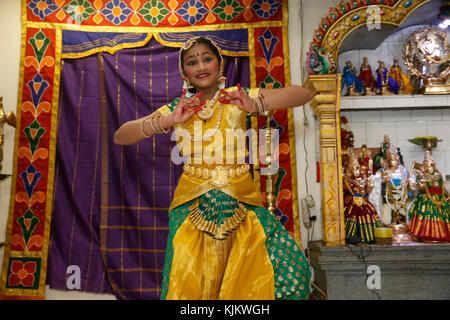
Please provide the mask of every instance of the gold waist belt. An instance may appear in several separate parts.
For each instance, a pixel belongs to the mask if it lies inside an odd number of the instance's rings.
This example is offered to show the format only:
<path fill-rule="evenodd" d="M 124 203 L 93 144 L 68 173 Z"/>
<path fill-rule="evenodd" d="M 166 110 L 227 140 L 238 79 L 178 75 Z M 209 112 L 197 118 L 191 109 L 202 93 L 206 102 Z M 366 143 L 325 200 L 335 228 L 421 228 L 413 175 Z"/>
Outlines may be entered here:
<path fill-rule="evenodd" d="M 188 163 L 183 166 L 183 170 L 186 175 L 198 178 L 205 180 L 209 183 L 216 187 L 222 187 L 230 183 L 230 178 L 237 178 L 244 175 L 248 173 L 250 169 L 250 164 L 244 164 L 237 166 L 217 166 L 213 168 L 207 168 L 189 165 Z"/>

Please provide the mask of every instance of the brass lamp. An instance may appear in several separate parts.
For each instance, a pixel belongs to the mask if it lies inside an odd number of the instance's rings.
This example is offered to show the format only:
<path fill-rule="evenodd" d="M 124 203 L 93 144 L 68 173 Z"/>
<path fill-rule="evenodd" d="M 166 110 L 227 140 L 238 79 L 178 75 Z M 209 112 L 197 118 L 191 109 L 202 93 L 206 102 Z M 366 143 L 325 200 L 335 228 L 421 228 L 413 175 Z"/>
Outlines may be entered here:
<path fill-rule="evenodd" d="M 272 135 L 270 123 L 273 115 L 273 111 L 265 111 L 263 115 L 266 117 L 266 138 L 267 158 L 266 156 L 267 167 L 272 167 L 273 163 L 274 155 L 272 155 Z M 276 207 L 275 194 L 273 188 L 273 182 L 274 184 L 273 178 L 274 174 L 268 174 L 266 177 L 266 192 L 268 208 L 268 211 L 273 214 L 275 211 Z"/>
<path fill-rule="evenodd" d="M 413 139 L 408 139 L 408 141 L 414 144 L 421 146 L 426 150 L 430 152 L 430 154 L 432 154 L 432 150 L 437 147 L 437 143 L 442 141 L 442 138 L 440 141 L 437 137 L 431 136 L 419 136 L 421 137 L 416 137 Z"/>
<path fill-rule="evenodd" d="M 3 155 L 4 135 L 4 125 L 5 123 L 15 128 L 16 126 L 16 118 L 13 112 L 8 112 L 10 113 L 6 114 L 3 107 L 3 97 L 0 97 L 0 173 L 2 169 Z M 11 175 L 5 174 L 0 174 L 0 182 Z"/>

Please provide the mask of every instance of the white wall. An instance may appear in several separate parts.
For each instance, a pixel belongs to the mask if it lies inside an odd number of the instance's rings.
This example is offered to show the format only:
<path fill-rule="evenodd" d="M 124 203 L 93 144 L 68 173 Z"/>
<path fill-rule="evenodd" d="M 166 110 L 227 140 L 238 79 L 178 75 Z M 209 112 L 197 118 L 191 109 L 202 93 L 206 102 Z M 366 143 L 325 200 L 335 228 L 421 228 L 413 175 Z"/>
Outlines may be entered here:
<path fill-rule="evenodd" d="M 2 47 L 0 59 L 0 68 L 2 76 L 0 80 L 0 96 L 3 96 L 5 111 L 16 111 L 20 58 L 21 32 L 20 1 L 2 1 L 0 3 L 0 37 L 2 41 Z M 306 188 L 314 197 L 317 205 L 313 212 L 318 218 L 314 228 L 313 240 L 322 239 L 320 208 L 320 184 L 316 183 L 316 167 L 317 133 L 315 120 L 309 107 L 294 108 L 296 138 L 296 149 L 299 199 L 304 198 L 307 193 Z M 336 2 L 332 0 L 289 0 L 289 24 L 291 83 L 301 85 L 304 81 L 304 74 L 302 70 L 306 54 L 313 32 L 317 27 L 320 19 L 329 7 Z M 5 229 L 9 207 L 10 189 L 11 178 L 0 183 L 0 242 L 5 240 Z M 46 299 L 115 299 L 110 295 L 102 295 L 87 293 L 58 291 L 48 289 L 46 293 Z M 5 125 L 5 139 L 3 168 L 2 173 L 12 173 L 14 129 Z M 307 242 L 307 231 L 301 223 L 302 241 L 304 248 Z M 303 1 L 303 36 L 301 32 L 300 9 Z M 3 249 L 0 249 L 0 264 L 3 259 Z M 305 112 L 308 125 L 304 127 L 304 112 Z M 306 159 L 310 167 L 306 171 Z M 303 139 L 305 135 L 305 144 Z"/>
<path fill-rule="evenodd" d="M 316 164 L 318 157 L 318 129 L 316 120 L 309 105 L 305 107 L 299 107 L 294 109 L 294 114 L 296 138 L 296 147 L 298 194 L 299 201 L 304 198 L 307 194 L 311 194 L 314 198 L 316 205 L 311 211 L 311 215 L 316 215 L 317 219 L 313 228 L 306 229 L 300 218 L 301 235 L 303 248 L 306 248 L 308 240 L 318 240 L 322 239 L 322 225 L 320 209 L 321 203 L 320 183 L 317 183 L 316 171 Z M 330 7 L 336 3 L 332 0 L 323 0 L 319 1 L 309 0 L 297 1 L 299 0 L 289 0 L 289 30 L 290 52 L 291 76 L 291 84 L 296 85 L 302 85 L 308 76 L 305 66 L 306 55 L 311 41 L 314 30 L 318 28 L 320 19 Z M 306 121 L 306 126 L 304 120 L 306 116 Z M 301 216 L 301 208 L 299 208 Z"/>
<path fill-rule="evenodd" d="M 407 140 L 420 136 L 435 136 L 442 140 L 433 151 L 433 157 L 436 162 L 438 168 L 444 176 L 450 174 L 450 109 L 446 108 L 428 110 L 424 109 L 417 110 L 361 111 L 344 111 L 340 113 L 349 119 L 349 127 L 353 132 L 355 136 L 355 148 L 359 148 L 362 144 L 366 144 L 370 148 L 379 148 L 383 140 L 385 134 L 387 134 L 394 145 L 400 149 L 404 159 L 405 168 L 410 168 L 413 160 L 422 163 L 424 158 L 424 149 L 420 146 L 411 143 Z"/>

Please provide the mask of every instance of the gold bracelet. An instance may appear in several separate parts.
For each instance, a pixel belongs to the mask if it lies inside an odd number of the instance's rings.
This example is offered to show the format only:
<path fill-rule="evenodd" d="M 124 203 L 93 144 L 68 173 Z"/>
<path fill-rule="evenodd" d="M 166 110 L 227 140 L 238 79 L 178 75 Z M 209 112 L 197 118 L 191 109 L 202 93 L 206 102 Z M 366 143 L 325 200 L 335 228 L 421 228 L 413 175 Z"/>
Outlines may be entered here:
<path fill-rule="evenodd" d="M 154 134 L 155 132 L 156 134 L 156 130 L 153 124 L 152 119 L 154 117 L 150 116 L 146 118 L 149 120 L 149 124 Z"/>
<path fill-rule="evenodd" d="M 140 125 L 139 123 L 141 133 L 144 138 L 149 138 L 150 136 L 151 135 L 147 135 L 144 130 L 143 126 L 144 122 L 149 118 L 147 117 L 143 118 L 140 122 Z"/>
<path fill-rule="evenodd" d="M 167 133 L 171 130 L 168 128 L 164 129 L 161 123 L 162 119 L 162 115 L 158 115 L 156 116 L 149 116 L 144 118 L 140 123 L 140 127 L 142 135 L 146 138 L 150 137 L 149 135 L 145 134 L 143 127 L 143 125 L 144 121 L 149 120 L 149 124 L 152 130 L 155 134 L 163 133 Z M 160 124 L 158 124 L 158 120 L 160 120 Z"/>
<path fill-rule="evenodd" d="M 254 116 L 252 115 L 257 115 L 258 113 L 256 109 L 255 111 L 255 107 L 257 110 L 256 105 L 256 99 L 254 98 L 252 98 L 253 103 L 252 107 L 252 111 L 251 112 L 247 112 L 247 115 Z"/>
<path fill-rule="evenodd" d="M 156 124 L 158 119 L 159 119 L 159 125 L 158 127 L 160 131 L 159 133 L 167 133 L 171 130 L 170 129 L 169 127 L 165 129 L 163 128 L 162 124 L 162 120 L 163 116 L 161 114 L 160 117 L 159 115 L 155 121 L 155 125 Z"/>
<path fill-rule="evenodd" d="M 259 112 L 261 115 L 267 110 L 267 105 L 265 101 L 264 96 L 260 93 L 262 92 L 259 92 L 258 99 L 260 103 L 260 107 Z"/>
<path fill-rule="evenodd" d="M 257 104 L 258 108 L 258 114 L 261 115 L 262 115 L 263 111 L 264 112 L 262 103 L 260 98 L 259 95 L 256 99 Z"/>
<path fill-rule="evenodd" d="M 160 130 L 158 126 L 157 125 L 156 120 L 156 116 L 152 116 L 150 119 L 150 123 L 153 130 L 156 134 L 160 133 Z"/>

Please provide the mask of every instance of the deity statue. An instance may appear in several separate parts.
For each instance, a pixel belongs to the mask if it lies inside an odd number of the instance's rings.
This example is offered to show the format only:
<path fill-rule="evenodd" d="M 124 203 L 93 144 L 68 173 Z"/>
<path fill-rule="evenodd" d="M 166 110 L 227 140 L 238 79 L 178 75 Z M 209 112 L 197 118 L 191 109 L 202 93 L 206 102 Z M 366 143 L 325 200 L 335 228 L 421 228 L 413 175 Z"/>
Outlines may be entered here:
<path fill-rule="evenodd" d="M 359 79 L 362 83 L 365 89 L 365 95 L 368 96 L 374 95 L 375 88 L 376 84 L 376 81 L 373 75 L 371 67 L 369 64 L 368 59 L 367 57 L 363 57 L 363 62 L 360 68 L 360 73 L 358 77 Z"/>
<path fill-rule="evenodd" d="M 381 192 L 381 177 L 374 175 L 375 171 L 373 161 L 371 157 L 371 152 L 367 148 L 367 147 L 364 143 L 361 147 L 361 150 L 358 157 L 358 161 L 360 165 L 360 169 L 361 173 L 364 177 L 368 178 L 369 184 L 368 200 L 374 207 L 380 219 L 383 205 L 382 201 Z"/>
<path fill-rule="evenodd" d="M 397 224 L 405 224 L 408 210 L 408 204 L 412 199 L 412 191 L 414 187 L 415 179 L 415 175 L 409 175 L 408 170 L 401 164 L 397 148 L 390 144 L 386 154 L 386 160 L 381 159 L 381 168 L 376 172 L 375 176 L 379 176 L 382 184 L 381 189 L 382 192 L 383 206 L 381 214 L 381 218 L 384 225 Z"/>
<path fill-rule="evenodd" d="M 343 90 L 346 85 L 348 90 L 348 95 L 353 96 L 361 95 L 364 91 L 364 87 L 362 83 L 359 79 L 356 74 L 357 72 L 356 68 L 354 67 L 351 61 L 347 61 L 345 66 L 343 69 L 341 90 Z"/>
<path fill-rule="evenodd" d="M 383 61 L 379 61 L 379 66 L 375 73 L 377 74 L 376 87 L 377 93 L 381 95 L 388 95 L 392 93 L 397 94 L 398 94 L 399 89 L 400 89 L 398 84 L 390 75 Z"/>
<path fill-rule="evenodd" d="M 408 78 L 403 74 L 402 69 L 399 63 L 398 59 L 394 59 L 394 63 L 390 69 L 390 76 L 396 81 L 400 88 L 399 93 L 407 95 L 411 94 L 413 92 L 413 88 Z"/>
<path fill-rule="evenodd" d="M 373 168 L 374 175 L 382 166 L 382 162 L 383 160 L 387 160 L 387 152 L 391 144 L 390 139 L 386 134 L 381 145 L 381 149 L 373 158 L 373 164 L 374 170 Z M 399 159 L 401 165 L 404 165 L 403 159 L 403 155 L 401 153 L 400 148 L 397 148 L 397 152 Z"/>
<path fill-rule="evenodd" d="M 344 213 L 346 237 L 346 241 L 350 243 L 355 241 L 369 244 L 371 243 L 375 243 L 375 227 L 380 226 L 381 224 L 376 210 L 372 204 L 368 201 L 367 197 L 371 190 L 370 189 L 369 179 L 365 176 L 361 174 L 361 168 L 358 159 L 351 155 L 350 155 L 343 178 L 344 182 Z"/>
<path fill-rule="evenodd" d="M 436 163 L 428 149 L 425 153 L 423 164 L 417 171 L 417 180 L 416 182 L 419 193 L 410 209 L 409 214 L 410 221 L 408 228 L 409 234 L 415 239 L 425 241 L 450 242 L 450 209 L 448 200 L 449 194 L 445 188 L 445 184 L 442 175 L 436 167 Z"/>
<path fill-rule="evenodd" d="M 410 34 L 406 41 L 404 53 L 404 58 L 409 70 L 415 78 L 415 83 L 418 79 L 423 80 L 423 88 L 421 88 L 420 93 L 425 94 L 450 94 L 450 88 L 446 83 L 450 73 L 450 47 L 448 43 L 448 33 L 444 30 L 440 30 L 431 26 L 416 31 Z"/>
<path fill-rule="evenodd" d="M 361 147 L 361 150 L 358 157 L 358 160 L 361 167 L 361 174 L 362 174 L 366 177 L 370 177 L 373 173 L 373 160 L 372 160 L 370 151 L 367 150 L 367 147 L 364 143 Z"/>

